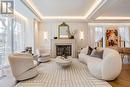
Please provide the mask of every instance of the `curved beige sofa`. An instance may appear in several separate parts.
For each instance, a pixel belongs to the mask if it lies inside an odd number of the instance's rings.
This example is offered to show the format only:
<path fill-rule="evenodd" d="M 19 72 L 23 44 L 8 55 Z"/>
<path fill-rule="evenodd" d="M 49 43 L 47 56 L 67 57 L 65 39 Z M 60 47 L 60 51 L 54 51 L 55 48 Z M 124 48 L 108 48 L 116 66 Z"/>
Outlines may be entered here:
<path fill-rule="evenodd" d="M 99 79 L 108 80 L 113 80 L 118 77 L 121 71 L 122 67 L 122 62 L 120 54 L 115 50 L 108 48 L 104 48 L 103 51 L 104 49 L 103 55 L 103 59 L 95 58 L 96 57 L 91 57 L 87 55 L 86 56 L 87 48 L 85 48 L 82 50 L 86 49 L 86 51 L 81 52 L 79 55 L 79 60 L 84 63 L 87 64 L 89 70 L 91 74 L 95 77 Z"/>
<path fill-rule="evenodd" d="M 9 61 L 13 75 L 15 78 L 15 79 L 19 81 L 24 80 L 35 77 L 38 73 L 35 67 L 36 67 L 36 66 L 33 61 L 33 57 L 29 54 L 19 53 L 15 53 L 10 55 L 9 56 Z"/>

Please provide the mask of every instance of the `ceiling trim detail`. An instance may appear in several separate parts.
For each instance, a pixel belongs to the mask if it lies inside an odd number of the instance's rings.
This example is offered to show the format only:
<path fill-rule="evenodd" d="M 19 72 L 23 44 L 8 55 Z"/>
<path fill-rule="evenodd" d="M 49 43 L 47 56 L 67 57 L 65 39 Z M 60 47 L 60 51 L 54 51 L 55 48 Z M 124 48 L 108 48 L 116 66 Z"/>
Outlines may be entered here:
<path fill-rule="evenodd" d="M 92 15 L 93 14 L 99 9 L 101 9 L 99 8 L 103 6 L 103 4 L 105 4 L 107 0 L 96 0 L 94 4 L 92 6 L 86 13 L 84 16 L 44 16 L 40 13 L 36 7 L 36 6 L 33 5 L 30 1 L 31 0 L 20 0 L 35 14 L 38 18 L 43 19 L 88 19 L 89 16 L 89 19 Z"/>
<path fill-rule="evenodd" d="M 99 10 L 107 1 L 108 0 L 96 0 L 96 1 L 89 10 L 88 13 L 87 11 L 84 17 L 87 18 L 91 18 L 94 13 L 95 15 L 95 12 Z"/>
<path fill-rule="evenodd" d="M 36 10 L 32 8 L 33 7 L 29 5 L 31 4 L 28 4 L 26 0 L 21 0 L 21 1 L 32 13 L 40 20 L 41 20 L 41 16 L 37 13 L 39 12 L 34 11 Z"/>
<path fill-rule="evenodd" d="M 109 17 L 105 16 L 101 16 L 95 19 L 96 20 L 130 20 L 130 17 L 111 17 L 107 16 Z"/>
<path fill-rule="evenodd" d="M 14 10 L 14 15 L 18 16 L 24 19 L 25 20 L 27 20 L 27 18 L 18 12 L 19 11 Z"/>

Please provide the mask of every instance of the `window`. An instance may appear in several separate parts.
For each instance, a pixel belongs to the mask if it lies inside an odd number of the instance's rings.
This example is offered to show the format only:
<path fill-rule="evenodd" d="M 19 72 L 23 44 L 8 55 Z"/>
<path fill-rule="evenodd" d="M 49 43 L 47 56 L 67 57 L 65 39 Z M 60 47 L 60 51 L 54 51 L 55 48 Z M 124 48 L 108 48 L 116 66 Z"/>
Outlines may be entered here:
<path fill-rule="evenodd" d="M 106 47 L 106 31 L 109 26 L 95 26 L 94 29 L 95 29 L 94 32 L 95 32 L 93 36 L 96 38 L 94 38 L 95 44 L 95 46 L 99 46 Z M 125 47 L 123 46 L 128 47 L 130 47 L 130 33 L 129 26 L 117 26 L 118 28 L 117 27 L 118 32 L 118 36 L 122 37 L 121 38 L 121 47 Z"/>
<path fill-rule="evenodd" d="M 98 26 L 96 27 L 95 28 L 95 40 L 96 46 L 103 47 L 103 27 L 99 26 Z"/>
<path fill-rule="evenodd" d="M 121 40 L 122 44 L 124 41 L 125 43 L 124 42 L 125 47 L 130 47 L 130 36 L 129 27 L 127 26 L 122 26 L 118 27 L 119 29 L 119 36 L 121 36 Z"/>
<path fill-rule="evenodd" d="M 5 46 L 5 38 L 4 40 L 5 36 L 5 28 L 2 23 L 2 21 L 0 21 L 0 64 L 1 66 L 4 55 L 2 54 L 4 54 Z"/>
<path fill-rule="evenodd" d="M 0 16 L 1 21 L 0 22 L 0 65 L 7 65 L 8 63 L 8 58 L 7 60 L 8 54 L 9 53 L 11 52 L 10 48 L 11 50 L 10 46 L 11 42 L 10 41 L 10 26 L 8 22 L 10 19 L 7 17 Z"/>
<path fill-rule="evenodd" d="M 24 35 L 25 31 L 24 33 L 25 25 L 25 21 L 21 19 L 22 20 L 18 20 L 17 16 L 15 19 L 10 18 L 12 17 L 7 17 L 0 15 L 0 66 L 5 66 L 9 65 L 8 60 L 8 54 L 12 53 L 13 52 L 19 52 L 23 51 L 24 47 Z"/>
<path fill-rule="evenodd" d="M 103 37 L 103 28 L 101 27 L 95 27 L 95 42 L 96 42 L 100 41 Z"/>

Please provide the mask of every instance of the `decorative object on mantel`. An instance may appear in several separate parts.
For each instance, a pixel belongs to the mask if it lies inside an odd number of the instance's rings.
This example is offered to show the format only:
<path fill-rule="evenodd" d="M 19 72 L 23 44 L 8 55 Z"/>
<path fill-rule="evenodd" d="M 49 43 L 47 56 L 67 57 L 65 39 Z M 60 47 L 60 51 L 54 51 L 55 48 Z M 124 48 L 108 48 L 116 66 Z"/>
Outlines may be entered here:
<path fill-rule="evenodd" d="M 57 39 L 57 37 L 54 37 L 54 39 Z"/>
<path fill-rule="evenodd" d="M 69 25 L 68 25 L 64 22 L 58 26 L 58 37 L 59 39 L 64 38 L 70 38 L 71 36 L 69 28 Z"/>
<path fill-rule="evenodd" d="M 70 35 L 72 36 L 68 39 L 74 39 L 74 35 Z"/>
<path fill-rule="evenodd" d="M 71 37 L 68 39 L 74 39 L 74 37 L 77 31 L 75 30 L 71 32 Z"/>

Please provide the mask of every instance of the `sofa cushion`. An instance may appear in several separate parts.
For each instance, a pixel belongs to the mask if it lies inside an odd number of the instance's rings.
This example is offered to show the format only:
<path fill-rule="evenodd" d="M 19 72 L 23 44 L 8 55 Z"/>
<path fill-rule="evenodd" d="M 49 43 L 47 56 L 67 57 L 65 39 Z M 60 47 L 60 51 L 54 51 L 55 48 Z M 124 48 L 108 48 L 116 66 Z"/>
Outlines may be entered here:
<path fill-rule="evenodd" d="M 94 49 L 91 54 L 90 56 L 93 57 L 99 58 L 103 59 L 103 50 L 98 50 Z"/>

